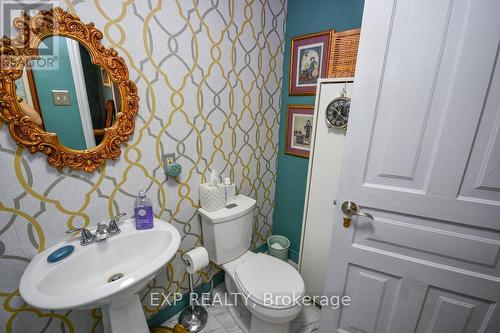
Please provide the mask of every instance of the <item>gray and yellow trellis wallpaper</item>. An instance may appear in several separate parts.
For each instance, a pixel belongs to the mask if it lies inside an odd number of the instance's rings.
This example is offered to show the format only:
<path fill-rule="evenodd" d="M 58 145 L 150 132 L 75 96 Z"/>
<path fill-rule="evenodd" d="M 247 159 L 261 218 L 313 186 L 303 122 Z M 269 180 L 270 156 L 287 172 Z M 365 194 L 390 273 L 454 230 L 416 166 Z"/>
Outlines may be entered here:
<path fill-rule="evenodd" d="M 234 179 L 240 192 L 256 199 L 253 246 L 261 245 L 271 232 L 275 185 L 286 7 L 286 0 L 152 0 L 104 1 L 79 0 L 60 4 L 79 15 L 84 22 L 93 21 L 105 36 L 103 43 L 116 49 L 126 60 L 131 76 L 138 86 L 141 99 L 135 134 L 124 148 L 118 161 L 110 162 L 99 172 L 91 174 L 66 170 L 61 172 L 47 165 L 44 154 L 32 155 L 16 145 L 10 137 L 5 124 L 0 124 L 0 309 L 0 332 L 98 332 L 102 331 L 99 311 L 46 311 L 30 307 L 19 296 L 18 285 L 21 274 L 33 255 L 66 237 L 64 231 L 70 226 L 91 226 L 119 212 L 131 213 L 135 195 L 140 188 L 145 188 L 154 202 L 157 216 L 178 228 L 182 237 L 181 247 L 175 258 L 148 287 L 144 294 L 145 311 L 149 317 L 160 309 L 148 305 L 148 292 L 186 291 L 187 280 L 185 266 L 180 258 L 183 252 L 201 244 L 201 228 L 197 215 L 198 183 L 207 177 L 212 167 Z M 176 152 L 184 171 L 178 180 L 166 180 L 161 163 L 161 152 Z"/>

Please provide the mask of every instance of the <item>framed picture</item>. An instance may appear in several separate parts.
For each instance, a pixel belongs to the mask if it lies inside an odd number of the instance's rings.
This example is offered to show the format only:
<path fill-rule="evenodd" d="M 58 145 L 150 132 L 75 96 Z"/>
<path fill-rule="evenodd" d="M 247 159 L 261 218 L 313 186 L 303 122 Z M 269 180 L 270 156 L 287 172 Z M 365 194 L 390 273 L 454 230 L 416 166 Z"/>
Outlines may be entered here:
<path fill-rule="evenodd" d="M 314 107 L 311 105 L 289 105 L 288 108 L 286 126 L 286 136 L 285 153 L 291 155 L 309 158 L 313 129 Z"/>
<path fill-rule="evenodd" d="M 106 87 L 111 87 L 111 80 L 109 74 L 103 69 L 101 69 L 102 78 L 103 86 Z"/>
<path fill-rule="evenodd" d="M 317 79 L 326 77 L 328 66 L 328 59 L 330 52 L 330 41 L 333 30 L 313 34 L 305 35 L 292 38 L 291 47 L 290 75 L 289 86 L 289 95 L 314 95 L 316 91 Z"/>

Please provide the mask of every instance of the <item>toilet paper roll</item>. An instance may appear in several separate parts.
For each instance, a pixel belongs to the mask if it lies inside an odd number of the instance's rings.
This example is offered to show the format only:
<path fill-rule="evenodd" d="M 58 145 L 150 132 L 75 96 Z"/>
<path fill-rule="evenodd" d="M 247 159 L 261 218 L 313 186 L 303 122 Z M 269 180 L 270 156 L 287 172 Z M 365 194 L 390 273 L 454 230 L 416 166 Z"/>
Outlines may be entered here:
<path fill-rule="evenodd" d="M 183 255 L 183 259 L 187 262 L 188 266 L 186 270 L 190 275 L 201 269 L 209 265 L 209 258 L 207 250 L 203 247 L 197 247 L 187 252 Z"/>

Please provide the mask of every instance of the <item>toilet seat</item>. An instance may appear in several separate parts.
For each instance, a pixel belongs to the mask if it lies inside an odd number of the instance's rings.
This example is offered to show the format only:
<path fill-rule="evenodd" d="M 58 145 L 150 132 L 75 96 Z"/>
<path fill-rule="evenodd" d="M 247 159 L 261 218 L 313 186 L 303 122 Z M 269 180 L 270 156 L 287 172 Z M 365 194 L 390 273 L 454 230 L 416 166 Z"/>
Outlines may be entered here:
<path fill-rule="evenodd" d="M 302 278 L 298 272 L 289 264 L 279 259 L 262 253 L 258 253 L 245 260 L 235 268 L 234 279 L 240 291 L 253 302 L 265 308 L 279 310 L 287 310 L 296 307 L 304 294 L 304 283 Z"/>

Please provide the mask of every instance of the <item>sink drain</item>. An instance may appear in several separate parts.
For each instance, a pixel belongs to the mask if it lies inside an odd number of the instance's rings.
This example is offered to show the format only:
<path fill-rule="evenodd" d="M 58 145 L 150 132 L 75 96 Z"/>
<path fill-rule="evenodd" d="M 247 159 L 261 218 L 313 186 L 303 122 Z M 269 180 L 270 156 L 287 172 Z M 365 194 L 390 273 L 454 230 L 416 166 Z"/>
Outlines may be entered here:
<path fill-rule="evenodd" d="M 118 273 L 114 274 L 108 278 L 107 282 L 110 283 L 115 281 L 118 280 L 124 276 L 124 274 L 122 273 Z"/>

